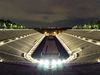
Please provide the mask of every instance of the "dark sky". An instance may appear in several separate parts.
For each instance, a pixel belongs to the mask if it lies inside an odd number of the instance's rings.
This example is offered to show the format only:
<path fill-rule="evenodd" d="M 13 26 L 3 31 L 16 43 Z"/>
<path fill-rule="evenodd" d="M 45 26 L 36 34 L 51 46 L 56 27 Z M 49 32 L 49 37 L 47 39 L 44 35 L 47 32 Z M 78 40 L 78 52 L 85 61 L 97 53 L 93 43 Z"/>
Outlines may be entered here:
<path fill-rule="evenodd" d="M 20 20 L 35 21 L 33 20 L 40 21 L 50 21 L 48 22 L 54 21 L 66 19 L 81 18 L 91 18 L 100 17 L 100 0 L 0 0 L 0 16 L 2 17 L 9 18 L 22 19 Z"/>

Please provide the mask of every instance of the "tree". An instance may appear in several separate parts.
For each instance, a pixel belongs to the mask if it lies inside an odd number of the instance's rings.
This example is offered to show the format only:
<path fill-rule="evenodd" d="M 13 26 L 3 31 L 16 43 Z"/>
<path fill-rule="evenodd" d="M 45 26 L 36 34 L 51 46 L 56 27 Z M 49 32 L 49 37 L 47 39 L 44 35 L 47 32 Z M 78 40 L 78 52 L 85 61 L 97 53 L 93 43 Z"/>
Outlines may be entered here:
<path fill-rule="evenodd" d="M 6 20 L 0 19 L 0 29 L 22 29 L 26 27 L 24 26 L 23 25 L 14 23 L 9 20 Z"/>

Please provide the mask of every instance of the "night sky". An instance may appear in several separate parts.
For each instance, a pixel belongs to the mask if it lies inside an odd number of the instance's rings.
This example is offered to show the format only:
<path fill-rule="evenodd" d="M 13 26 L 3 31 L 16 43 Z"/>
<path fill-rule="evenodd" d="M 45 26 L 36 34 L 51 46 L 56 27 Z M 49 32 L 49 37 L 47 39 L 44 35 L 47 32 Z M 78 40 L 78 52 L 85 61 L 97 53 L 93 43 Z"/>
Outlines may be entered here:
<path fill-rule="evenodd" d="M 30 21 L 43 21 L 50 22 L 60 20 L 67 19 L 65 20 L 69 19 L 82 18 L 93 18 L 100 17 L 100 0 L 0 0 L 0 17 L 16 19 Z"/>

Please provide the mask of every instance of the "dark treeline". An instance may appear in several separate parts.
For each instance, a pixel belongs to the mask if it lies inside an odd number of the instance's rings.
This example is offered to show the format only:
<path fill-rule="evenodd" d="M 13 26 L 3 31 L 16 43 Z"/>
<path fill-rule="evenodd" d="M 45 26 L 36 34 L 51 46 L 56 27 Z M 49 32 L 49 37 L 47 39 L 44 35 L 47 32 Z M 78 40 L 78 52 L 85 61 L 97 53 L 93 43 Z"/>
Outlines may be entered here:
<path fill-rule="evenodd" d="M 90 24 L 78 25 L 73 26 L 72 29 L 100 29 L 100 21 L 98 21 L 92 24 Z"/>
<path fill-rule="evenodd" d="M 23 25 L 14 23 L 9 20 L 6 20 L 0 19 L 0 29 L 25 29 L 25 25 L 24 27 Z"/>

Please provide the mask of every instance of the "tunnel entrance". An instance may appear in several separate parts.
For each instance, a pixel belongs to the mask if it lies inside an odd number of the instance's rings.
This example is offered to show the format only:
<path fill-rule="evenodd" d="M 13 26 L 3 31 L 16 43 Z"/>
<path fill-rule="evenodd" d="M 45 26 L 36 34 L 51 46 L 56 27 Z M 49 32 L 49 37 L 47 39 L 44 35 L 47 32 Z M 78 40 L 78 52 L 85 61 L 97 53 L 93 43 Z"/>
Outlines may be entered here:
<path fill-rule="evenodd" d="M 61 58 L 59 59 L 64 59 L 65 57 L 65 59 L 69 57 L 69 55 L 65 49 L 58 40 L 55 36 L 49 35 L 50 36 L 46 36 L 36 49 L 33 53 L 32 56 L 32 58 L 38 59 L 43 58 L 58 59 Z"/>

